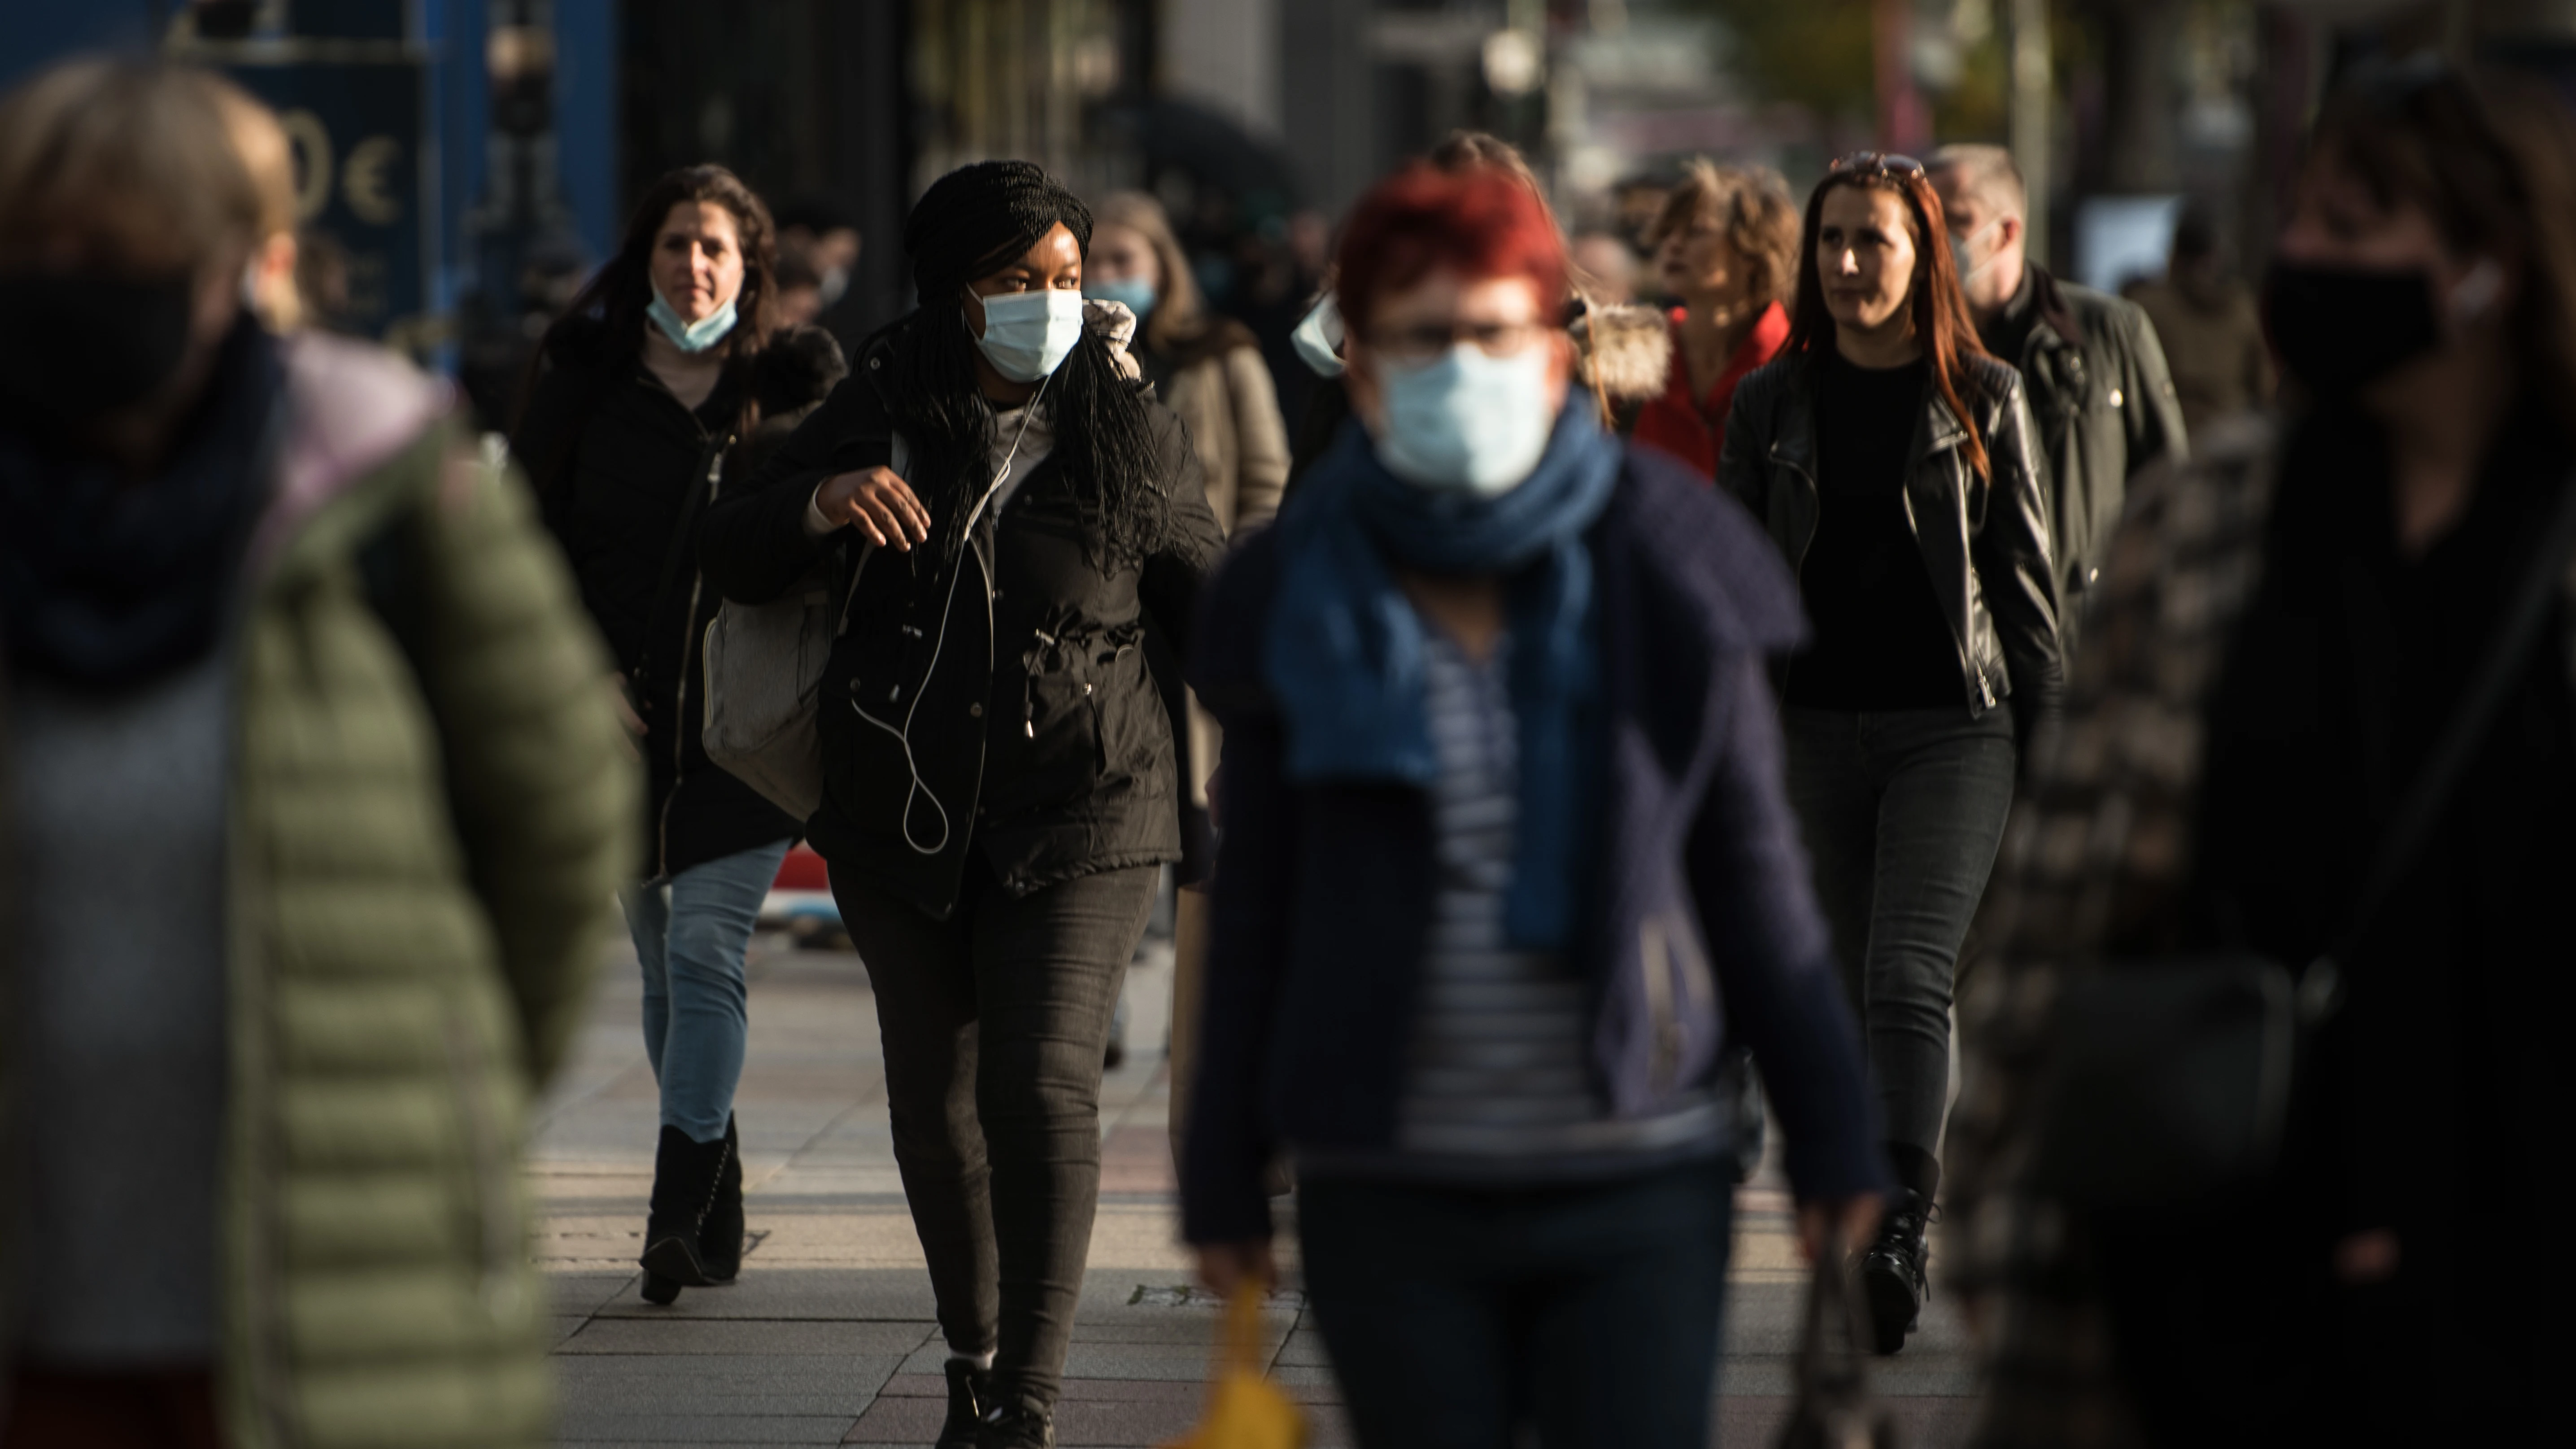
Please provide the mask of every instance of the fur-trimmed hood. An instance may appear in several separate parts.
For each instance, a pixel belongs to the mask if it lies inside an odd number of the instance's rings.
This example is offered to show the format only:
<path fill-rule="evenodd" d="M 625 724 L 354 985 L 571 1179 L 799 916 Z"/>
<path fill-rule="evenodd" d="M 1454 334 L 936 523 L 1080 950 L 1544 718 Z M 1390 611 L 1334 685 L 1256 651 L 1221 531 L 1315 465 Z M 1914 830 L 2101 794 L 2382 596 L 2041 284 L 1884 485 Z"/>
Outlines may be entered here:
<path fill-rule="evenodd" d="M 1598 386 L 1614 408 L 1641 404 L 1662 394 L 1666 389 L 1673 347 L 1670 327 L 1664 314 L 1651 306 L 1635 305 L 1589 305 L 1568 329 L 1576 344 L 1580 379 L 1587 387 Z"/>

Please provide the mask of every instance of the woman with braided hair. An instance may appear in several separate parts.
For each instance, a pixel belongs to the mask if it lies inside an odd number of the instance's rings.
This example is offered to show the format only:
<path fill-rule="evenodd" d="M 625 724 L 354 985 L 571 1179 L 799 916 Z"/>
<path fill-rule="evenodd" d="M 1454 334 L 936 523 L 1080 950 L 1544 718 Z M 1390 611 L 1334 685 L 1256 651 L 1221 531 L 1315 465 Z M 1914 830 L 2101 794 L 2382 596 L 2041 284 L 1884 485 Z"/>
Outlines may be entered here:
<path fill-rule="evenodd" d="M 848 611 L 820 685 L 825 799 L 806 826 L 871 978 L 880 1019 L 895 1150 L 949 1345 L 950 1411 L 938 1445 L 1021 1449 L 1053 1443 L 1052 1417 L 1091 1231 L 1099 1177 L 1098 1093 L 1113 1004 L 1154 898 L 1159 866 L 1180 859 L 1179 792 L 1169 723 L 1141 642 L 1148 619 L 1185 648 L 1197 589 L 1222 544 L 1184 427 L 1146 394 L 1124 349 L 1133 315 L 1081 297 L 1091 213 L 1037 165 L 996 160 L 951 171 L 924 194 L 905 229 L 920 306 L 864 343 L 854 372 L 741 491 L 708 509 L 700 542 L 705 575 L 730 600 L 772 600 L 833 559 Z"/>

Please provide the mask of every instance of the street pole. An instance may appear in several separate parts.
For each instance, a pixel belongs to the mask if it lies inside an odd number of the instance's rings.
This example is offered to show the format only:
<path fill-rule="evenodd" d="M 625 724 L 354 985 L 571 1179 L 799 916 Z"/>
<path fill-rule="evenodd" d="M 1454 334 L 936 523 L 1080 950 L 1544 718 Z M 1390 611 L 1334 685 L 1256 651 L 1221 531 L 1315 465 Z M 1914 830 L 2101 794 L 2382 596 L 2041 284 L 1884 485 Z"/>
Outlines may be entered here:
<path fill-rule="evenodd" d="M 2052 62 L 2046 0 L 2011 0 L 2011 59 L 2010 148 L 2025 179 L 2028 193 L 2025 238 L 2026 253 L 2037 263 L 2049 265 L 2051 134 L 2053 106 Z"/>

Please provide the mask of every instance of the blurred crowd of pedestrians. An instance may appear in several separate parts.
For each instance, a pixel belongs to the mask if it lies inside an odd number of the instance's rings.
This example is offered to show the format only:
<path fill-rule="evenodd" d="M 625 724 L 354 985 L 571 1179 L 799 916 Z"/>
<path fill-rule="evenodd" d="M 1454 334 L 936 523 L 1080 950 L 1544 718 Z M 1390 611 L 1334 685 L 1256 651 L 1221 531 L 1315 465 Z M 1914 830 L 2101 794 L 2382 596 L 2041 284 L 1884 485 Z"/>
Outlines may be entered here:
<path fill-rule="evenodd" d="M 1033 163 L 985 160 L 938 178 L 904 228 L 916 306 L 863 333 L 837 325 L 864 237 L 826 200 L 769 204 L 718 165 L 663 176 L 595 274 L 532 260 L 515 343 L 465 360 L 466 394 L 310 324 L 329 258 L 297 244 L 287 138 L 264 107 L 200 69 L 80 59 L 0 98 L 0 830 L 1 1446 L 538 1445 L 550 1433 L 542 1322 L 515 1177 L 527 1105 L 561 1055 L 614 898 L 635 942 L 660 1120 L 640 1262 L 651 1303 L 735 1280 L 748 1231 L 733 1093 L 746 1056 L 745 960 L 762 896 L 797 838 L 819 850 L 876 997 L 895 1152 L 949 1353 L 942 1449 L 1048 1447 L 1100 1185 L 1099 1093 L 1121 982 L 1167 873 L 1180 882 L 1171 1079 L 1183 1233 L 1219 1292 L 1270 1286 L 1274 1200 L 1294 1190 L 1306 1288 L 1365 1445 L 1707 1443 L 1738 1188 L 1775 1121 L 1806 1251 L 1855 1276 L 1875 1350 L 1899 1353 L 1943 1282 L 1970 1302 L 1989 1371 L 1980 1445 L 2392 1443 L 2535 1435 L 2571 1329 L 2512 1254 L 2566 1186 L 2554 887 L 2575 865 L 2576 121 L 2550 96 L 2427 61 L 2357 66 L 2321 110 L 2259 296 L 2199 210 L 2183 214 L 2168 275 L 2115 298 L 2054 277 L 2027 249 L 2026 187 L 2000 147 L 1842 157 L 1800 204 L 1776 173 L 1702 159 L 1571 237 L 1517 151 L 1467 132 L 1367 192 L 1332 244 L 1312 217 L 1217 267 L 1152 196 L 1080 197 Z M 759 738 L 717 737 L 729 690 L 787 701 Z M 769 639 L 747 682 L 718 643 Z"/>

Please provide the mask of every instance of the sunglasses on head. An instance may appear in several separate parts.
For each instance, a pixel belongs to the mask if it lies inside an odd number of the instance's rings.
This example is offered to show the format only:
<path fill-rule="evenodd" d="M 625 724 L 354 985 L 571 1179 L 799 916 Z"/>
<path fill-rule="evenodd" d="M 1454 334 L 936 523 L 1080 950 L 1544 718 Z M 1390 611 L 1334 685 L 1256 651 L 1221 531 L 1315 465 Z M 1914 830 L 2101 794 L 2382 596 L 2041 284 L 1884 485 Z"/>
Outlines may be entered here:
<path fill-rule="evenodd" d="M 1912 177 L 1925 175 L 1925 168 L 1919 160 L 1907 155 L 1869 151 L 1851 153 L 1832 162 L 1829 170 L 1836 174 L 1849 174 Z"/>

